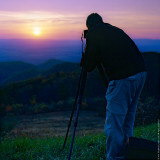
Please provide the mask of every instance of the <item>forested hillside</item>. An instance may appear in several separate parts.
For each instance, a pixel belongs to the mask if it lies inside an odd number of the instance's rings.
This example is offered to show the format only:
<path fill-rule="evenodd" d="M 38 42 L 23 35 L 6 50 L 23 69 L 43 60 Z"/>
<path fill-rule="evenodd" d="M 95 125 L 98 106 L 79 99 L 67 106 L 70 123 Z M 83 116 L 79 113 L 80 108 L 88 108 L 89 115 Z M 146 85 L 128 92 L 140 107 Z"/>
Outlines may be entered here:
<path fill-rule="evenodd" d="M 145 92 L 149 95 L 159 95 L 160 93 L 160 54 L 158 53 L 147 52 L 143 54 L 143 55 L 145 62 L 148 76 L 147 74 L 147 76 L 146 83 L 144 88 L 144 92 Z"/>
<path fill-rule="evenodd" d="M 57 60 L 54 59 L 48 60 L 47 61 L 38 65 L 35 65 L 24 62 L 19 61 L 7 62 L 1 62 L 0 65 L 0 86 L 13 82 L 18 82 L 20 81 L 29 79 L 34 78 L 40 75 L 44 75 L 42 74 L 46 72 L 46 70 L 47 70 L 58 64 L 64 63 L 64 61 Z"/>
<path fill-rule="evenodd" d="M 24 67 L 19 68 L 18 65 L 20 62 L 13 67 L 20 71 L 15 74 L 13 73 L 12 77 L 7 77 L 6 82 L 11 80 L 14 81 L 17 75 L 18 79 L 24 80 L 16 83 L 10 83 L 1 87 L 0 92 L 0 108 L 2 113 L 7 112 L 12 112 L 20 114 L 25 114 L 39 112 L 44 112 L 59 110 L 70 110 L 73 106 L 74 99 L 76 94 L 77 87 L 81 69 L 78 63 L 66 63 L 68 62 L 60 63 L 55 65 L 50 68 L 43 66 L 43 70 L 40 70 L 35 66 L 23 63 Z M 154 101 L 154 105 L 152 109 L 156 106 L 155 111 L 159 110 L 157 107 L 159 104 L 158 97 L 160 97 L 160 53 L 143 53 L 144 59 L 146 64 L 147 72 L 147 78 L 145 86 L 141 96 L 141 106 L 143 107 L 144 103 L 148 103 L 149 107 Z M 94 71 L 88 74 L 87 81 L 83 100 L 82 109 L 100 110 L 104 112 L 106 103 L 105 98 L 105 87 L 101 78 L 97 70 Z M 22 72 L 20 72 L 24 69 L 28 68 Z M 8 68 L 8 67 L 2 69 L 4 70 Z"/>
<path fill-rule="evenodd" d="M 5 80 L 9 79 L 16 74 L 23 73 L 23 71 L 30 70 L 34 70 L 35 68 L 35 66 L 31 64 L 23 62 L 17 61 L 13 61 L 15 62 L 1 62 L 0 65 L 0 84 L 1 86 L 4 82 L 5 84 Z"/>

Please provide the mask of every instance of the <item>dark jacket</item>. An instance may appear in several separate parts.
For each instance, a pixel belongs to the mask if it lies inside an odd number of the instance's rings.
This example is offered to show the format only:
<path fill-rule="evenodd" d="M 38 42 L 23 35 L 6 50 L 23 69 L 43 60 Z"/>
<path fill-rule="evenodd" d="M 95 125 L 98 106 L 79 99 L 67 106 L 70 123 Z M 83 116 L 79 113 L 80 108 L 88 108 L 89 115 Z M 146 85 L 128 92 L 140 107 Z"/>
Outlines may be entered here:
<path fill-rule="evenodd" d="M 85 62 L 84 66 L 88 72 L 92 71 L 100 62 L 103 65 L 106 72 L 108 76 L 110 81 L 113 80 L 123 79 L 139 72 L 145 71 L 145 67 L 143 58 L 140 52 L 135 44 L 127 34 L 122 30 L 116 27 L 106 23 L 102 23 L 95 26 L 95 27 L 88 31 L 86 42 L 85 58 Z"/>

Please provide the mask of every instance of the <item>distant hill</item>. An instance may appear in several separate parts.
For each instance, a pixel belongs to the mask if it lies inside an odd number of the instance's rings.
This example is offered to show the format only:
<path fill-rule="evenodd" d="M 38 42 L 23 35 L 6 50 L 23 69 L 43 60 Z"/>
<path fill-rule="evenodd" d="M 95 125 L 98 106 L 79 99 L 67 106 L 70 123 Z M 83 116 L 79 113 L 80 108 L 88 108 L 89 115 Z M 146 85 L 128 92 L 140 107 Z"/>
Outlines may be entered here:
<path fill-rule="evenodd" d="M 40 75 L 41 75 L 41 71 L 35 67 L 35 68 L 26 69 L 26 70 L 19 72 L 15 72 L 17 73 L 12 74 L 12 76 L 10 76 L 3 81 L 3 84 L 7 84 L 11 82 L 19 82 L 20 81 L 29 79 L 34 78 Z"/>
<path fill-rule="evenodd" d="M 160 54 L 155 52 L 144 52 L 143 54 L 144 60 L 146 65 L 147 75 L 146 81 L 144 89 L 145 92 L 150 93 L 150 95 L 155 95 L 160 94 Z"/>
<path fill-rule="evenodd" d="M 64 62 L 65 63 L 58 64 L 49 69 L 45 71 L 44 71 L 42 75 L 44 76 L 48 76 L 54 73 L 59 72 L 77 72 L 75 71 L 80 70 L 80 64 L 78 63 Z"/>
<path fill-rule="evenodd" d="M 58 64 L 60 64 L 64 62 L 64 61 L 53 59 L 52 59 L 45 61 L 45 62 L 38 65 L 36 66 L 40 69 L 45 70 L 49 69 Z"/>
<path fill-rule="evenodd" d="M 0 65 L 0 85 L 7 84 L 11 82 L 17 82 L 23 80 L 25 80 L 37 77 L 38 76 L 48 75 L 59 70 L 65 70 L 66 67 L 64 67 L 66 63 L 66 62 L 58 60 L 52 59 L 51 60 L 47 60 L 47 61 L 43 63 L 38 65 L 34 65 L 32 64 L 19 61 L 7 62 L 1 62 Z M 60 65 L 58 66 L 54 68 L 55 65 Z M 67 69 L 69 69 L 68 66 Z M 69 63 L 68 64 L 69 66 Z"/>
<path fill-rule="evenodd" d="M 72 62 L 76 62 L 80 61 L 81 55 L 81 41 L 79 40 L 51 40 L 23 39 L 0 39 L 0 62 L 18 60 L 27 62 L 35 64 L 39 64 L 49 59 L 55 59 L 67 61 Z"/>
<path fill-rule="evenodd" d="M 134 41 L 141 52 L 160 52 L 160 39 L 134 39 Z"/>
<path fill-rule="evenodd" d="M 81 54 L 82 50 L 81 45 L 82 45 L 80 39 L 78 40 L 51 40 L 23 39 L 0 39 L 0 62 L 9 61 L 19 60 L 35 64 L 39 64 L 49 59 L 55 59 L 62 60 L 70 62 L 79 62 L 81 58 Z M 153 51 L 156 52 L 160 52 L 160 39 L 153 40 L 151 39 L 133 39 L 136 44 L 142 53 L 143 52 L 149 52 Z"/>
<path fill-rule="evenodd" d="M 8 78 L 11 77 L 16 73 L 24 71 L 24 70 L 33 69 L 36 67 L 32 64 L 27 63 L 19 61 L 15 61 L 13 62 L 1 62 L 0 65 L 0 84 L 3 84 L 6 79 L 10 79 Z"/>

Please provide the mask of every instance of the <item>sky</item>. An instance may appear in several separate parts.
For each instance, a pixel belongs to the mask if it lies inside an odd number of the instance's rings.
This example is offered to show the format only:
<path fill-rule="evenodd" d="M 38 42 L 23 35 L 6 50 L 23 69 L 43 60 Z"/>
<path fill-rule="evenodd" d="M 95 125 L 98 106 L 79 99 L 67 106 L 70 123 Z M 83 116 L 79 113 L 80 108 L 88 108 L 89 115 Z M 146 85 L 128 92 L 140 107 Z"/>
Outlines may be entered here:
<path fill-rule="evenodd" d="M 75 40 L 80 39 L 82 31 L 86 28 L 86 19 L 88 15 L 95 12 L 100 14 L 105 22 L 116 26 L 124 30 L 131 38 L 138 39 L 160 39 L 160 0 L 0 0 L 0 39 L 44 39 L 63 40 Z"/>

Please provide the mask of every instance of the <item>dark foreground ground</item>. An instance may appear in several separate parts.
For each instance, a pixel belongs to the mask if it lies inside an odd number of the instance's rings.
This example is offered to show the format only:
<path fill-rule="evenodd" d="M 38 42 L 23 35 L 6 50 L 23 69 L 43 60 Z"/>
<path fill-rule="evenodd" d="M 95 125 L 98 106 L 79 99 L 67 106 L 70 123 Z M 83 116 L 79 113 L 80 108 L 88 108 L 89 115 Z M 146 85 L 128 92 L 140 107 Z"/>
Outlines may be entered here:
<path fill-rule="evenodd" d="M 66 111 L 64 112 L 56 112 L 39 114 L 23 116 L 18 116 L 16 117 L 17 121 L 17 123 L 15 126 L 8 134 L 9 137 L 21 136 L 38 137 L 47 137 L 60 136 L 64 136 L 66 133 L 71 113 L 71 111 Z M 80 111 L 78 124 L 76 134 L 80 135 L 91 134 L 101 133 L 105 130 L 104 129 L 105 118 L 100 116 L 98 112 L 90 111 Z M 73 130 L 73 126 L 75 119 L 75 113 L 74 115 L 70 131 L 70 135 L 71 134 Z"/>

